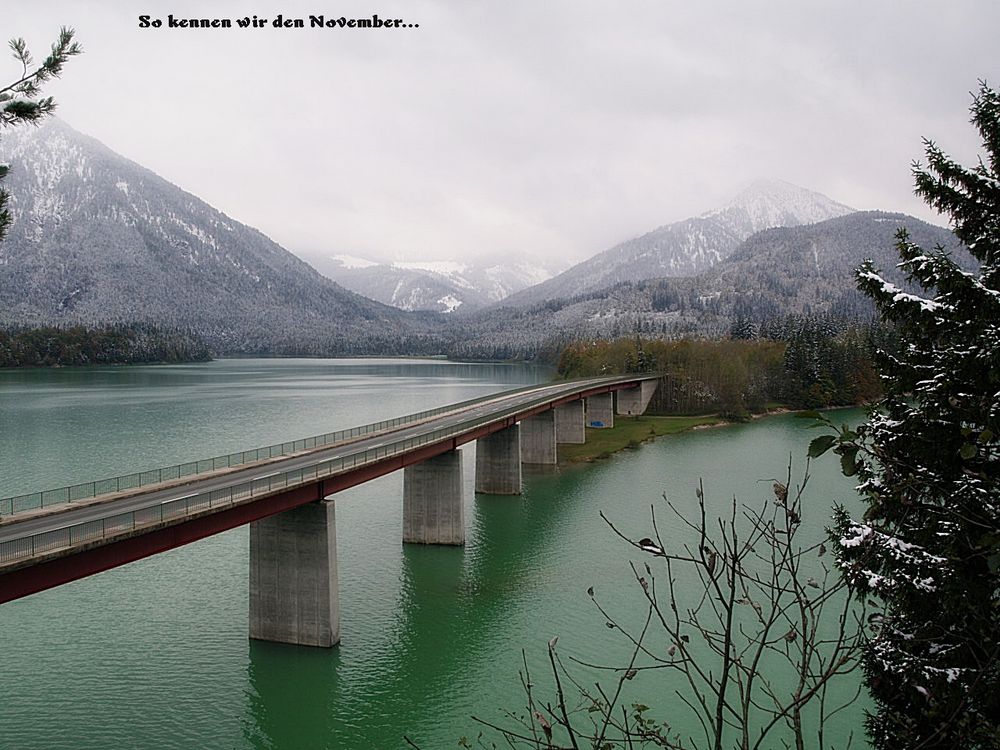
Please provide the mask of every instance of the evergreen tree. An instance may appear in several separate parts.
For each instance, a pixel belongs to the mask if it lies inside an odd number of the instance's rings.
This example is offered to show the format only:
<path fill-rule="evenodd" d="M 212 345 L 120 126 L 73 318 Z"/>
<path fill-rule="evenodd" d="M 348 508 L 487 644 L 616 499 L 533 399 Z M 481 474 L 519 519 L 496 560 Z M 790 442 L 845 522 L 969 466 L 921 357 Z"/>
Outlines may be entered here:
<path fill-rule="evenodd" d="M 857 474 L 867 511 L 858 522 L 839 508 L 834 532 L 842 570 L 851 587 L 861 596 L 883 605 L 865 655 L 866 680 L 875 704 L 867 725 L 875 749 L 956 748 L 975 750 L 1000 748 L 1000 429 L 1000 95 L 983 83 L 971 106 L 972 120 L 982 136 L 987 158 L 968 170 L 946 156 L 933 142 L 925 141 L 927 169 L 914 165 L 916 193 L 950 218 L 954 232 L 981 265 L 977 273 L 964 272 L 945 251 L 919 248 L 902 229 L 897 235 L 901 266 L 925 292 L 921 297 L 889 284 L 869 262 L 856 272 L 860 288 L 896 328 L 901 342 L 895 353 L 880 352 L 879 364 L 886 395 L 856 432 L 843 428 L 838 439 L 828 434 L 812 442 L 812 456 L 836 445 L 846 475 Z"/>
<path fill-rule="evenodd" d="M 21 73 L 18 79 L 0 89 L 0 127 L 6 128 L 24 123 L 33 123 L 53 112 L 56 105 L 51 97 L 38 98 L 41 92 L 41 85 L 51 79 L 59 76 L 65 63 L 69 58 L 82 52 L 82 48 L 73 40 L 74 30 L 63 26 L 56 42 L 52 45 L 50 53 L 37 68 L 23 38 L 12 39 L 9 44 L 15 59 L 21 66 Z M 10 194 L 0 188 L 0 240 L 2 240 L 12 220 L 7 204 Z M 10 170 L 8 165 L 0 163 L 0 182 L 4 179 Z"/>

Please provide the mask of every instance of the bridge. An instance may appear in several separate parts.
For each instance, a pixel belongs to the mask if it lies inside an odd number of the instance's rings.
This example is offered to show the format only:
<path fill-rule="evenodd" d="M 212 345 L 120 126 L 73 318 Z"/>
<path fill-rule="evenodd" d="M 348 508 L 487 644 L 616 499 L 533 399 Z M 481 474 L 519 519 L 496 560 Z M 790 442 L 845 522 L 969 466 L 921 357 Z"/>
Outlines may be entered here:
<path fill-rule="evenodd" d="M 214 535 L 250 523 L 250 638 L 329 648 L 340 641 L 334 503 L 331 497 L 340 491 L 403 469 L 403 543 L 464 545 L 462 445 L 476 440 L 475 492 L 512 496 L 522 492 L 522 464 L 556 464 L 558 443 L 585 443 L 587 427 L 613 427 L 614 415 L 642 415 L 655 390 L 659 375 L 633 375 L 576 380 L 518 389 L 360 427 L 200 461 L 0 500 L 0 604 Z"/>

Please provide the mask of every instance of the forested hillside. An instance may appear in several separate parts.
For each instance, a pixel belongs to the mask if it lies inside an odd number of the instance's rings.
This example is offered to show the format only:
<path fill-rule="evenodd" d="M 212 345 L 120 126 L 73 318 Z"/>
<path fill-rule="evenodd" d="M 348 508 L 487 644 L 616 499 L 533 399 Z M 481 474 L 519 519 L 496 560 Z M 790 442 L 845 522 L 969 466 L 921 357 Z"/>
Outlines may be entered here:
<path fill-rule="evenodd" d="M 12 165 L 6 184 L 12 196 L 10 206 L 14 219 L 6 240 L 0 244 L 0 325 L 43 326 L 150 324 L 176 330 L 195 330 L 217 353 L 320 354 L 432 353 L 443 349 L 435 318 L 409 315 L 345 290 L 253 228 L 232 219 L 193 196 L 51 117 L 38 127 L 14 130 L 0 141 L 0 158 Z"/>
<path fill-rule="evenodd" d="M 638 337 L 608 341 L 578 342 L 567 346 L 558 359 L 559 375 L 569 377 L 636 372 L 662 372 L 666 374 L 649 405 L 653 414 L 696 414 L 714 412 L 737 418 L 777 405 L 805 408 L 854 405 L 875 399 L 881 392 L 872 362 L 874 346 L 892 341 L 892 332 L 874 325 L 842 327 L 830 318 L 808 316 L 769 321 L 758 338 L 654 340 Z"/>
<path fill-rule="evenodd" d="M 951 249 L 963 263 L 970 259 L 950 231 L 901 214 L 859 212 L 811 225 L 766 230 L 748 238 L 726 259 L 696 277 L 632 282 L 568 299 L 553 300 L 526 308 L 502 307 L 465 318 L 463 328 L 453 330 L 452 356 L 478 358 L 552 358 L 570 342 L 640 335 L 647 338 L 723 337 L 735 329 L 752 329 L 769 321 L 791 315 L 828 315 L 842 321 L 864 322 L 874 317 L 874 307 L 855 288 L 854 269 L 869 257 L 894 281 L 907 288 L 905 276 L 895 268 L 895 231 L 905 226 L 917 242 L 926 247 L 942 246 Z"/>
<path fill-rule="evenodd" d="M 193 334 L 163 331 L 152 327 L 133 325 L 99 328 L 73 327 L 0 330 L 0 368 L 184 362 L 209 360 L 210 356 L 208 345 Z"/>

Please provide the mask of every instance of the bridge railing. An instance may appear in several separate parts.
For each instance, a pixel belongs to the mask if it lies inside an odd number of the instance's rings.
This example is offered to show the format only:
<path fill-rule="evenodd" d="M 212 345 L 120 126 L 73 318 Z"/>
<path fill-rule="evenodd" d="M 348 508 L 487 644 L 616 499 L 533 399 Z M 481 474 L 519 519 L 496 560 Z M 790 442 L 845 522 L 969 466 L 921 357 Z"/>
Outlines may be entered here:
<path fill-rule="evenodd" d="M 537 403 L 544 403 L 549 397 L 541 397 L 536 401 L 512 407 L 490 415 L 471 419 L 415 437 L 407 438 L 346 456 L 329 459 L 304 468 L 291 470 L 202 493 L 175 499 L 158 505 L 39 533 L 0 543 L 0 565 L 104 539 L 190 515 L 309 483 L 409 451 L 418 446 L 438 442 L 459 436 L 471 429 L 522 411 Z M 442 413 L 461 406 L 453 404 L 442 409 Z M 486 399 L 475 399 L 462 404 L 472 404 Z M 521 392 L 528 389 L 517 389 L 506 393 Z"/>
<path fill-rule="evenodd" d="M 343 457 L 320 462 L 310 467 L 283 472 L 264 478 L 246 481 L 227 487 L 104 518 L 72 525 L 0 543 L 0 565 L 59 550 L 101 540 L 137 529 L 192 515 L 201 511 L 235 503 L 318 480 L 407 451 L 424 444 L 441 441 L 462 432 L 468 425 L 464 423 L 456 427 L 447 428 Z"/>
<path fill-rule="evenodd" d="M 316 449 L 364 436 L 401 427 L 493 398 L 520 393 L 540 386 L 535 384 L 369 424 L 296 440 L 195 461 L 32 493 L 24 494 L 0 499 L 0 516 L 61 504 L 76 502 L 99 496 L 192 477 L 211 472 L 279 458 L 303 451 Z"/>

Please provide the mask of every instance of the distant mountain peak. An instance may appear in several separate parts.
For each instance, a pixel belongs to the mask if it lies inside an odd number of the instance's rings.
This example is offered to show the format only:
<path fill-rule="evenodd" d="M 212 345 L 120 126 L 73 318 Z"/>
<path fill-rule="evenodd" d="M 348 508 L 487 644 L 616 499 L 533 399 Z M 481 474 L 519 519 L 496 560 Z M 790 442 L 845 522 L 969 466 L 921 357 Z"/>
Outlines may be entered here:
<path fill-rule="evenodd" d="M 525 255 L 510 253 L 502 262 L 481 258 L 462 262 L 447 260 L 398 260 L 390 262 L 379 262 L 348 255 L 315 256 L 307 259 L 324 275 L 363 296 L 407 311 L 436 311 L 446 313 L 476 309 L 551 277 L 561 266 L 555 267 L 544 261 L 534 261 Z"/>
<path fill-rule="evenodd" d="M 783 180 L 772 178 L 764 178 L 756 180 L 736 194 L 733 198 L 721 207 L 703 214 L 701 218 L 716 218 L 725 217 L 730 220 L 736 218 L 743 239 L 759 231 L 770 228 L 810 224 L 853 213 L 855 209 L 835 201 L 824 195 Z M 746 218 L 736 216 L 744 213 Z"/>
<path fill-rule="evenodd" d="M 798 195 L 807 195 L 825 198 L 822 194 L 816 192 L 779 178 L 767 177 L 762 177 L 754 180 L 740 189 L 726 205 L 743 205 L 762 198 L 794 199 Z"/>

